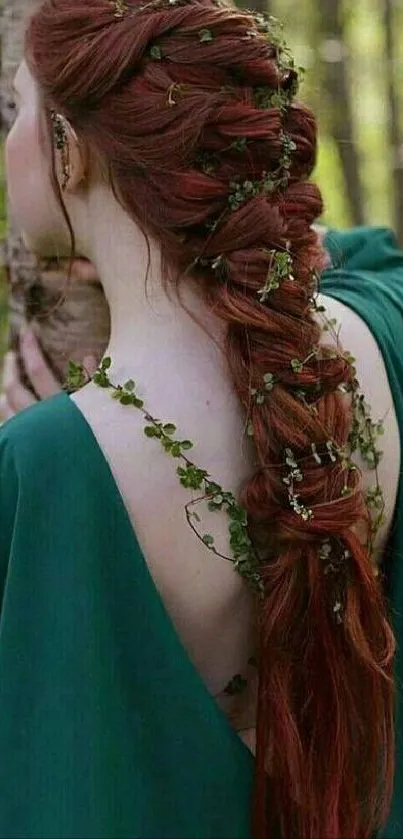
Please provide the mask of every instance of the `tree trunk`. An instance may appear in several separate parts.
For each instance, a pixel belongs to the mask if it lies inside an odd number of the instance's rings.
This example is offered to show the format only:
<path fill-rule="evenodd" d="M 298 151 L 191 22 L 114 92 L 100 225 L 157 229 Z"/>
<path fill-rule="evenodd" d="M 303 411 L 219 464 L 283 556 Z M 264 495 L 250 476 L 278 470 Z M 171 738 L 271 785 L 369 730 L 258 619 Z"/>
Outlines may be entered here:
<path fill-rule="evenodd" d="M 396 87 L 397 82 L 395 68 L 397 64 L 395 45 L 394 9 L 392 0 L 383 0 L 383 19 L 385 35 L 387 98 L 388 102 L 389 118 L 387 122 L 387 127 L 392 164 L 394 173 L 393 184 L 394 216 L 394 224 L 400 244 L 403 244 L 403 145 L 399 122 L 399 106 Z"/>
<path fill-rule="evenodd" d="M 271 6 L 270 0 L 254 0 L 253 4 L 252 5 L 253 7 L 256 11 L 265 12 L 268 14 L 272 13 L 270 6 Z M 248 3 L 244 4 L 248 6 Z"/>
<path fill-rule="evenodd" d="M 342 0 L 322 0 L 320 7 L 322 40 L 321 49 L 323 64 L 323 71 L 322 75 L 324 91 L 329 107 L 327 118 L 329 132 L 333 137 L 337 146 L 344 176 L 351 212 L 353 224 L 360 225 L 365 224 L 363 193 L 359 173 L 359 157 L 354 138 L 351 93 L 349 84 L 347 63 L 348 59 L 343 29 Z"/>
<path fill-rule="evenodd" d="M 7 278 L 10 284 L 10 345 L 18 351 L 18 337 L 22 324 L 31 321 L 50 365 L 61 382 L 65 379 L 69 360 L 81 361 L 88 353 L 100 358 L 108 342 L 110 326 L 108 307 L 100 283 L 77 281 L 72 283 L 65 302 L 58 307 L 58 301 L 67 281 L 66 270 L 58 270 L 53 261 L 39 262 L 24 246 L 17 226 L 9 211 L 9 233 L 4 256 Z M 3 0 L 2 19 L 2 69 L 1 92 L 1 116 L 4 128 L 8 130 L 12 124 L 14 116 L 14 104 L 11 83 L 22 56 L 24 21 L 35 5 L 36 0 Z"/>
<path fill-rule="evenodd" d="M 272 9 L 272 4 L 271 0 L 256 0 L 252 3 L 249 2 L 249 0 L 235 0 L 236 4 L 241 7 L 252 8 L 256 11 L 263 12 L 269 14 L 273 14 Z"/>

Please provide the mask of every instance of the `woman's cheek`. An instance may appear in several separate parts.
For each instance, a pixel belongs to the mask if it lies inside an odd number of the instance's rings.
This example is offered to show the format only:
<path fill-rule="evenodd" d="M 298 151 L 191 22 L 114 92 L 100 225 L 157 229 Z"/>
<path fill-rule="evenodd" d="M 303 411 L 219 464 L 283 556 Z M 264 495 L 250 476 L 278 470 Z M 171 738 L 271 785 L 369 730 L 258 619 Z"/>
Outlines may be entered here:
<path fill-rule="evenodd" d="M 6 158 L 6 172 L 8 192 L 13 211 L 19 224 L 24 228 L 29 220 L 35 199 L 34 191 L 35 183 L 36 156 L 31 127 L 28 120 L 19 115 L 7 139 L 5 148 Z"/>
<path fill-rule="evenodd" d="M 37 125 L 31 114 L 20 114 L 8 136 L 5 149 L 7 186 L 10 201 L 14 216 L 23 233 L 25 244 L 41 256 L 44 247 L 48 250 L 48 241 L 58 232 L 53 228 L 60 212 L 52 188 L 49 173 L 49 166 L 41 149 Z"/>

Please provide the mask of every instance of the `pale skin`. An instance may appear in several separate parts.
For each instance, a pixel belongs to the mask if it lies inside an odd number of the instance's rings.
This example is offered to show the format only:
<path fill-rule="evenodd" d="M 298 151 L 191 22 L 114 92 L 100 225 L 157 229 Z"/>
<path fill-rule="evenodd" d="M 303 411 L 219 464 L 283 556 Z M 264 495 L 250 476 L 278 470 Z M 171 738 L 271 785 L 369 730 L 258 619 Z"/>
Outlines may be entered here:
<path fill-rule="evenodd" d="M 150 413 L 177 424 L 179 435 L 195 441 L 194 459 L 223 486 L 236 492 L 253 467 L 253 452 L 244 435 L 245 419 L 233 391 L 222 350 L 223 326 L 198 296 L 190 281 L 184 291 L 185 303 L 207 330 L 201 329 L 173 297 L 169 300 L 162 289 L 158 243 L 151 241 L 151 266 L 146 297 L 144 282 L 148 253 L 142 234 L 91 165 L 89 153 L 72 131 L 69 135 L 70 174 L 64 196 L 76 236 L 78 252 L 91 261 L 103 285 L 111 313 L 111 339 L 105 355 L 112 357 L 111 381 L 119 384 L 133 377 Z M 222 690 L 236 673 L 245 673 L 246 661 L 254 653 L 253 598 L 229 562 L 216 559 L 188 528 L 183 511 L 189 495 L 178 483 L 173 463 L 153 441 L 146 441 L 142 433 L 142 414 L 118 404 L 91 382 L 71 397 L 90 425 L 98 443 L 111 468 L 150 569 L 185 648 L 212 694 L 216 697 L 235 727 L 253 750 L 254 699 L 253 680 L 249 693 L 234 701 L 223 698 Z M 19 114 L 6 146 L 9 194 L 27 244 L 38 254 L 69 256 L 69 238 L 49 180 L 49 151 L 40 144 L 38 133 L 41 104 L 36 84 L 23 61 L 14 81 L 19 95 Z M 385 433 L 380 477 L 386 501 L 387 522 L 379 544 L 381 549 L 393 516 L 400 464 L 399 433 L 383 362 L 375 342 L 364 323 L 350 310 L 333 300 L 324 299 L 329 315 L 341 321 L 341 341 L 357 359 L 358 378 L 378 417 L 384 417 Z M 37 395 L 50 396 L 56 388 L 37 347 L 24 336 L 22 349 Z M 11 413 L 22 407 L 25 398 L 10 358 L 5 379 L 6 399 Z M 203 516 L 207 529 L 213 529 L 217 544 L 229 555 L 226 518 L 214 513 L 212 521 Z M 370 485 L 372 476 L 364 474 L 364 478 Z"/>

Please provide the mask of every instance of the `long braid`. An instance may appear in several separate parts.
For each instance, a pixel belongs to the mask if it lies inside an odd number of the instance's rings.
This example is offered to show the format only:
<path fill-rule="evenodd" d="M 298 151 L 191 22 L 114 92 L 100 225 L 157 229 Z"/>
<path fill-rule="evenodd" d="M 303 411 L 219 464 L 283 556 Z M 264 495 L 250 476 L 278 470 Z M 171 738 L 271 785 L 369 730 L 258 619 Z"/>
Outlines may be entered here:
<path fill-rule="evenodd" d="M 394 644 L 381 592 L 362 533 L 370 525 L 359 473 L 351 461 L 355 372 L 348 357 L 339 346 L 324 346 L 316 295 L 323 254 L 311 226 L 322 210 L 320 192 L 308 180 L 316 159 L 316 124 L 310 111 L 292 102 L 297 90 L 297 72 L 270 21 L 212 0 L 153 0 L 142 5 L 132 0 L 46 0 L 32 19 L 27 38 L 27 56 L 49 105 L 55 105 L 108 165 L 113 188 L 130 215 L 160 240 L 168 277 L 179 283 L 190 273 L 198 280 L 202 295 L 227 326 L 226 351 L 233 384 L 245 412 L 245 429 L 255 443 L 257 465 L 240 498 L 248 514 L 249 530 L 258 551 L 264 590 L 259 612 L 259 682 L 254 839 L 280 834 L 285 839 L 369 839 L 385 818 L 390 798 L 393 772 L 392 663 Z"/>
<path fill-rule="evenodd" d="M 246 252 L 226 253 L 227 281 L 210 292 L 215 313 L 228 323 L 227 351 L 235 388 L 248 415 L 260 465 L 243 491 L 242 502 L 248 512 L 252 534 L 256 526 L 264 563 L 265 599 L 260 615 L 259 698 L 257 738 L 257 801 L 255 837 L 267 837 L 266 812 L 279 819 L 281 836 L 330 837 L 368 836 L 386 813 L 380 812 L 379 787 L 380 770 L 389 768 L 393 751 L 382 753 L 392 722 L 390 665 L 394 644 L 369 556 L 354 533 L 355 526 L 368 520 L 358 472 L 331 452 L 348 451 L 351 428 L 351 404 L 338 386 L 352 384 L 354 373 L 342 351 L 320 347 L 321 333 L 315 310 L 315 267 L 322 259 L 311 224 L 322 210 L 318 192 L 308 185 L 292 184 L 279 202 L 256 197 L 244 210 L 257 243 L 266 245 L 268 261 L 273 248 L 285 253 L 286 244 L 292 242 L 292 274 L 272 290 L 263 304 L 256 295 L 262 280 L 261 254 L 249 240 Z M 291 506 L 284 453 L 289 449 L 300 466 L 302 481 L 297 483 L 299 512 Z M 241 208 L 230 231 L 221 230 L 222 240 L 236 239 L 236 220 L 242 237 L 243 221 Z M 369 734 L 375 707 L 383 722 L 378 743 Z M 270 773 L 269 798 L 265 805 L 265 772 Z M 367 802 L 362 812 L 356 808 L 361 797 Z"/>

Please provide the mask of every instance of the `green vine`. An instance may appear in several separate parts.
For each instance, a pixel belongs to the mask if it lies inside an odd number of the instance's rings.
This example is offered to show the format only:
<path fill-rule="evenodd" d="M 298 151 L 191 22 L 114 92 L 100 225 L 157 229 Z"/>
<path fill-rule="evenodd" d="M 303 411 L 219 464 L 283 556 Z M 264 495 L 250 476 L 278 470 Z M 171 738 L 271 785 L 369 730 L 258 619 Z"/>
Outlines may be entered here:
<path fill-rule="evenodd" d="M 198 32 L 198 35 L 200 43 L 207 43 L 213 41 L 213 35 L 210 29 L 203 29 Z"/>
<path fill-rule="evenodd" d="M 186 518 L 189 525 L 198 538 L 217 556 L 233 563 L 235 569 L 250 585 L 255 593 L 262 597 L 264 589 L 259 566 L 259 561 L 248 532 L 248 524 L 247 513 L 237 502 L 232 492 L 226 491 L 216 482 L 212 480 L 207 471 L 201 468 L 188 458 L 186 453 L 193 448 L 193 443 L 188 439 L 181 440 L 176 437 L 176 426 L 172 423 L 164 423 L 154 418 L 144 407 L 144 401 L 137 395 L 135 381 L 129 380 L 123 385 L 114 385 L 111 381 L 108 372 L 112 363 L 110 358 L 104 358 L 92 379 L 95 385 L 110 391 L 112 397 L 123 405 L 134 407 L 142 412 L 146 423 L 144 429 L 145 436 L 159 441 L 164 451 L 180 462 L 176 470 L 180 484 L 186 489 L 201 494 L 187 502 L 185 508 Z M 229 541 L 232 557 L 227 557 L 216 548 L 214 537 L 209 533 L 202 533 L 197 526 L 202 521 L 194 507 L 204 501 L 210 511 L 225 511 L 229 520 Z M 70 363 L 70 369 L 65 386 L 70 390 L 76 389 L 78 378 L 77 370 L 78 365 Z M 83 367 L 81 368 L 80 382 L 89 381 Z"/>
<path fill-rule="evenodd" d="M 110 5 L 114 6 L 114 17 L 117 19 L 122 19 L 129 10 L 127 4 L 122 0 L 109 0 Z"/>
<path fill-rule="evenodd" d="M 229 184 L 229 191 L 228 204 L 233 211 L 238 209 L 243 203 L 258 195 L 269 195 L 281 181 L 273 178 L 271 174 L 263 173 L 262 178 L 256 181 L 249 180 L 241 181 L 239 177 L 233 178 Z"/>
<path fill-rule="evenodd" d="M 152 58 L 156 60 L 161 60 L 163 56 L 162 53 L 160 46 L 156 45 L 152 45 L 149 50 L 149 54 L 150 58 Z"/>
<path fill-rule="evenodd" d="M 265 35 L 270 45 L 276 49 L 276 55 L 279 68 L 284 74 L 293 72 L 293 85 L 289 93 L 294 97 L 297 94 L 299 85 L 299 80 L 304 74 L 304 68 L 296 66 L 292 52 L 287 43 L 284 34 L 284 25 L 275 17 L 263 11 L 251 13 L 259 33 Z"/>
<path fill-rule="evenodd" d="M 269 393 L 273 390 L 275 383 L 275 379 L 274 375 L 270 373 L 263 374 L 263 387 L 259 389 L 251 388 L 251 395 L 254 399 L 257 405 L 260 405 L 264 403 L 268 392 Z"/>
<path fill-rule="evenodd" d="M 288 279 L 292 281 L 294 279 L 292 274 L 293 266 L 291 255 L 286 251 L 271 250 L 267 252 L 271 258 L 271 262 L 264 285 L 256 292 L 261 303 L 265 303 L 272 292 L 278 289 L 284 279 Z"/>

